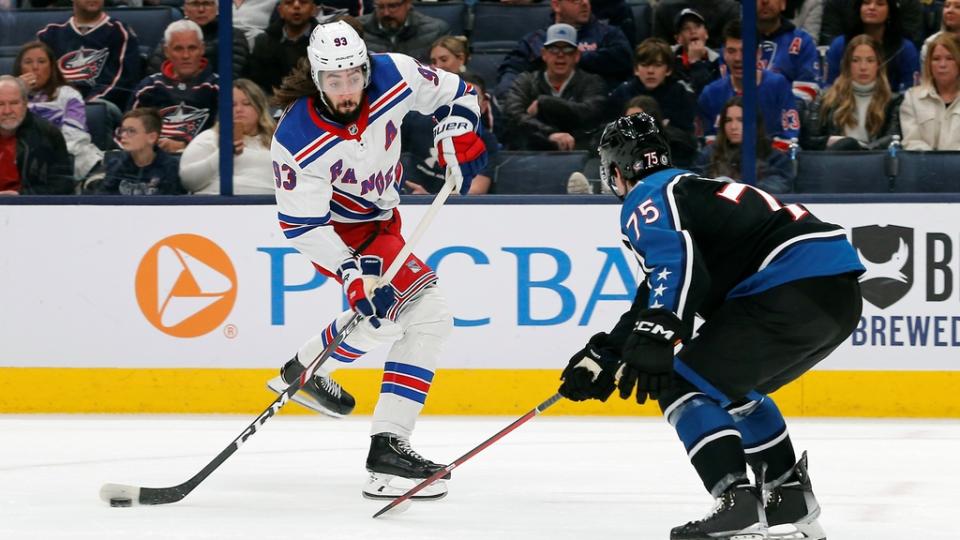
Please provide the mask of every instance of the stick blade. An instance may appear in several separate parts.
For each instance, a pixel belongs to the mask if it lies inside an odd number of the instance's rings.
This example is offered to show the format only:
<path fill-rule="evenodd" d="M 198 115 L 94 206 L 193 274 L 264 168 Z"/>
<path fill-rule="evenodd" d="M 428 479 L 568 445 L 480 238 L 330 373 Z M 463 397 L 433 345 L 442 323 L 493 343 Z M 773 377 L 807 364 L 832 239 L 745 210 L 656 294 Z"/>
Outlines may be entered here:
<path fill-rule="evenodd" d="M 101 487 L 99 495 L 100 499 L 112 506 L 131 506 L 140 504 L 140 487 L 120 484 L 107 483 Z"/>
<path fill-rule="evenodd" d="M 382 508 L 371 517 L 376 518 L 382 515 L 386 515 L 389 516 L 403 513 L 407 511 L 414 502 L 410 499 L 405 499 L 400 502 L 395 504 L 392 502 Z"/>

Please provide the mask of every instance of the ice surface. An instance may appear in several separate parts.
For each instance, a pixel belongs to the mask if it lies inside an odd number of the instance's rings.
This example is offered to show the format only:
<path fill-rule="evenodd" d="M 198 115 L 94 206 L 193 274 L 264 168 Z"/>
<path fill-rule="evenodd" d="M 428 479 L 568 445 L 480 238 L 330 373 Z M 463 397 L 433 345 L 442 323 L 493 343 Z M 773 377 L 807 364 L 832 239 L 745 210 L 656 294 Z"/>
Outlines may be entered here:
<path fill-rule="evenodd" d="M 108 481 L 156 488 L 178 484 L 190 477 L 240 433 L 252 416 L 0 416 L 0 539 L 280 539 L 548 539 L 552 540 L 597 538 L 666 539 L 671 527 L 704 515 L 712 506 L 672 430 L 663 420 L 550 417 L 549 413 L 522 426 L 454 471 L 449 495 L 441 501 L 415 503 L 407 513 L 370 518 L 384 503 L 361 498 L 369 418 L 280 417 L 270 421 L 215 473 L 181 502 L 163 506 L 113 508 L 98 499 L 99 488 Z M 960 539 L 955 517 L 960 507 L 960 422 L 928 420 L 793 420 L 788 421 L 797 448 L 810 450 L 810 474 L 824 511 L 821 520 L 830 540 L 859 540 Z M 516 418 L 428 417 L 420 420 L 412 446 L 431 460 L 453 460 Z"/>

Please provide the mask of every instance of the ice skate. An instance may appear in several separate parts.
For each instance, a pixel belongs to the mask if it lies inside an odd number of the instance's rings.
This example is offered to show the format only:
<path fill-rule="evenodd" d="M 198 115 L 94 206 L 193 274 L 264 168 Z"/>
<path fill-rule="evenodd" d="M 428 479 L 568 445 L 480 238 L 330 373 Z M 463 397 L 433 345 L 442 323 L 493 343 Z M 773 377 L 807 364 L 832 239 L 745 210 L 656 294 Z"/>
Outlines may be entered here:
<path fill-rule="evenodd" d="M 769 527 L 768 538 L 775 540 L 825 540 L 826 536 L 817 519 L 820 513 L 820 507 L 813 493 L 807 469 L 807 455 L 805 451 L 800 459 L 787 476 L 790 480 L 779 484 L 775 482 L 765 494 L 765 507 L 766 517 Z"/>
<path fill-rule="evenodd" d="M 424 458 L 412 449 L 407 439 L 391 433 L 381 433 L 372 436 L 370 450 L 365 464 L 370 476 L 363 489 L 363 497 L 371 499 L 392 499 L 401 495 L 424 479 L 443 469 L 444 465 L 437 464 Z M 432 500 L 444 497 L 447 493 L 446 483 L 438 479 L 411 498 L 417 500 Z M 449 473 L 441 478 L 450 479 Z"/>
<path fill-rule="evenodd" d="M 691 522 L 673 529 L 670 536 L 671 540 L 765 540 L 766 525 L 762 519 L 763 509 L 757 488 L 750 486 L 737 486 L 729 489 L 717 498 L 715 506 L 711 512 L 701 520 Z"/>
<path fill-rule="evenodd" d="M 315 373 L 311 379 L 296 393 L 292 396 L 292 400 L 313 410 L 326 415 L 339 418 L 348 415 L 355 409 L 355 399 L 334 380 L 330 377 L 326 377 Z M 278 394 L 283 392 L 286 388 L 302 374 L 305 369 L 295 356 L 281 368 L 281 374 L 267 382 L 267 387 Z"/>

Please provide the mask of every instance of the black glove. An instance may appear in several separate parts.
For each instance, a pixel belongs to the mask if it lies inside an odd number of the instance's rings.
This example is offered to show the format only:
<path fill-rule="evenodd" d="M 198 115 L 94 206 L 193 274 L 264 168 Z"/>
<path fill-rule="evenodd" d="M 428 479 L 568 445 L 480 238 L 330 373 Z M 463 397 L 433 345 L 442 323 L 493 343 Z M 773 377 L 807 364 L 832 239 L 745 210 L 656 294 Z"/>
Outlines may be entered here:
<path fill-rule="evenodd" d="M 637 404 L 645 403 L 648 393 L 651 399 L 656 399 L 673 384 L 673 365 L 675 344 L 681 340 L 682 323 L 674 313 L 664 309 L 647 309 L 640 313 L 636 325 L 625 343 L 622 354 L 623 364 L 617 384 L 621 399 L 629 399 L 635 384 L 637 388 L 636 396 Z"/>
<path fill-rule="evenodd" d="M 601 349 L 607 337 L 607 333 L 598 333 L 591 338 L 586 346 L 572 357 L 561 375 L 562 384 L 559 389 L 560 394 L 573 401 L 582 401 L 590 399 L 597 399 L 603 402 L 610 396 L 615 387 L 614 375 L 618 366 L 618 362 L 602 354 Z"/>

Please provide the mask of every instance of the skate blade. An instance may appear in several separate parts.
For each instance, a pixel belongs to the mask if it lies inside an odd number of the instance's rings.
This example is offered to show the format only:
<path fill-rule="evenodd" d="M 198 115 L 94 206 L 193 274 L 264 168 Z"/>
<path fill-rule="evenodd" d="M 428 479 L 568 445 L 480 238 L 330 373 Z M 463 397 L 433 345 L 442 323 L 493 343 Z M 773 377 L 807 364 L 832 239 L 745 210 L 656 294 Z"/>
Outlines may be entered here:
<path fill-rule="evenodd" d="M 807 523 L 785 524 L 770 527 L 768 531 L 768 538 L 771 540 L 826 540 L 826 535 L 817 520 Z"/>
<path fill-rule="evenodd" d="M 374 500 L 392 500 L 401 496 L 421 482 L 424 479 L 411 479 L 388 475 L 372 473 L 362 491 L 363 498 Z M 410 500 L 423 501 L 437 500 L 446 496 L 448 492 L 446 484 L 443 480 L 437 480 L 412 496 Z"/>
<path fill-rule="evenodd" d="M 314 411 L 333 418 L 343 418 L 344 415 L 326 408 L 303 391 L 299 391 L 293 395 L 291 399 L 295 402 Z M 266 385 L 268 389 L 278 394 L 283 393 L 288 386 L 279 375 L 268 381 Z"/>

